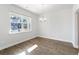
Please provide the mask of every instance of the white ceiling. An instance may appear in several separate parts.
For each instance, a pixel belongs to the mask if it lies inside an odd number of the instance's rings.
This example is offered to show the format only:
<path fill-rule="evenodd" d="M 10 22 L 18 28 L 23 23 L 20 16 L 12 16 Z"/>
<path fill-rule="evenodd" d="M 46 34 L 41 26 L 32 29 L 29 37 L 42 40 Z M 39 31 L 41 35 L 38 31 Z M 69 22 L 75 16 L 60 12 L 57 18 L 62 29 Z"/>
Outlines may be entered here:
<path fill-rule="evenodd" d="M 72 8 L 74 6 L 71 4 L 19 4 L 17 5 L 25 9 L 37 14 L 41 14 L 51 10 L 56 11 L 54 10 L 58 10 L 62 8 L 62 9 L 65 8 Z"/>

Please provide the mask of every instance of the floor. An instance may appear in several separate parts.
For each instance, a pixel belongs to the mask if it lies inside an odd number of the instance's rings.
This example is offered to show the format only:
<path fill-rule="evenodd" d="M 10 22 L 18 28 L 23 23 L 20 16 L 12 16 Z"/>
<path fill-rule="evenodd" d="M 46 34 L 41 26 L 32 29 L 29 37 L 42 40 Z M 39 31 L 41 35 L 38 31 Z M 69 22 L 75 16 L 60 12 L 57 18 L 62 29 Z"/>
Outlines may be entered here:
<path fill-rule="evenodd" d="M 29 40 L 27 41 L 16 45 L 5 49 L 0 51 L 0 55 L 77 55 L 78 54 L 78 50 L 74 48 L 73 47 L 71 43 L 63 42 L 49 39 L 45 38 L 44 38 L 39 37 L 35 38 L 31 40 Z"/>

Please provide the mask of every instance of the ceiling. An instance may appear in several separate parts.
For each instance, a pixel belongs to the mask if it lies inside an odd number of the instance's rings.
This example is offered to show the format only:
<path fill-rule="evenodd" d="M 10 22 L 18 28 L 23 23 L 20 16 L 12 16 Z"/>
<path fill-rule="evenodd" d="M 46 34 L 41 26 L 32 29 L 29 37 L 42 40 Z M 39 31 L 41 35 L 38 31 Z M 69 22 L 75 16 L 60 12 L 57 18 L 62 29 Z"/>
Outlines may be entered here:
<path fill-rule="evenodd" d="M 73 6 L 73 4 L 17 4 L 18 6 L 30 11 L 37 14 L 41 14 L 52 10 L 53 11 L 62 9 L 67 8 L 72 8 Z"/>

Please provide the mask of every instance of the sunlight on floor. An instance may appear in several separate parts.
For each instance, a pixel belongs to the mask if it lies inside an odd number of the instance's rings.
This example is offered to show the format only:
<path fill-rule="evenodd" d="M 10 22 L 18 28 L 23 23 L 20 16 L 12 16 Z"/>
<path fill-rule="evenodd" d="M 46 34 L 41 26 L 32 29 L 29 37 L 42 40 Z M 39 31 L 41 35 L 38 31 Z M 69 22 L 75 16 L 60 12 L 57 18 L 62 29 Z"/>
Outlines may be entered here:
<path fill-rule="evenodd" d="M 24 50 L 23 52 L 18 54 L 19 55 L 26 55 L 26 52 Z"/>
<path fill-rule="evenodd" d="M 29 53 L 34 50 L 34 49 L 38 47 L 38 45 L 34 44 L 36 45 L 34 45 L 28 49 L 27 50 Z"/>
<path fill-rule="evenodd" d="M 27 52 L 31 53 L 29 52 L 31 52 L 39 46 L 36 44 L 33 45 L 33 46 L 27 49 Z M 26 55 L 26 51 L 24 51 L 18 54 L 19 55 Z"/>

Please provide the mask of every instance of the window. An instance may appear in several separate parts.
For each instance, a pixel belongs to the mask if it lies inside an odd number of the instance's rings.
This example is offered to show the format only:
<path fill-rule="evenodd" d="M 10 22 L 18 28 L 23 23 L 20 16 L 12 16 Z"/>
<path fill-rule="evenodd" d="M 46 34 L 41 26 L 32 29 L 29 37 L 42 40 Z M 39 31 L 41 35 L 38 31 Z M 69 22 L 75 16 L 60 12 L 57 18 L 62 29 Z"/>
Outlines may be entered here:
<path fill-rule="evenodd" d="M 32 30 L 32 29 L 31 26 L 32 28 L 31 21 L 31 17 L 23 16 L 25 15 L 20 15 L 16 13 L 11 12 L 10 15 L 10 29 L 9 33 L 11 34 L 24 32 L 28 32 Z"/>

